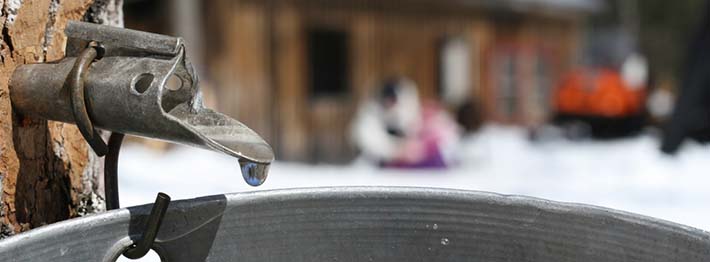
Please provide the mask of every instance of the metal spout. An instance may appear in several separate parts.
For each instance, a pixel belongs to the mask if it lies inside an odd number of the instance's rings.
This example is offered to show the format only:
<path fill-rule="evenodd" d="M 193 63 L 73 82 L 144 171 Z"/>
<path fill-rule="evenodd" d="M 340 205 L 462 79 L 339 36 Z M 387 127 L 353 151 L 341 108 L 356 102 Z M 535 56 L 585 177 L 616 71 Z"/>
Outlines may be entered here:
<path fill-rule="evenodd" d="M 80 22 L 69 22 L 65 31 L 68 38 L 65 59 L 52 63 L 21 65 L 14 71 L 10 82 L 11 98 L 14 108 L 22 114 L 38 116 L 46 119 L 71 123 L 76 123 L 72 113 L 70 93 L 64 84 L 79 52 L 91 42 L 98 43 L 103 54 L 102 58 L 92 63 L 84 80 L 85 89 L 84 93 L 88 115 L 95 127 L 111 131 L 146 137 L 199 147 L 227 154 L 245 161 L 267 165 L 275 159 L 272 149 L 260 136 L 243 124 L 225 115 L 204 107 L 197 77 L 186 56 L 182 39 L 178 38 L 119 28 Z"/>

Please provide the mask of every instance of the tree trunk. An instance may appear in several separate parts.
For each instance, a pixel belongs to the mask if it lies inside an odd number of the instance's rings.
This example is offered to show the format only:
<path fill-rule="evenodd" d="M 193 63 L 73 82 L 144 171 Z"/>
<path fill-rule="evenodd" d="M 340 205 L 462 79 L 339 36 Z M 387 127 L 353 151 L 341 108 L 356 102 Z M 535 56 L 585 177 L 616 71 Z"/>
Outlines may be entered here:
<path fill-rule="evenodd" d="M 0 41 L 0 189 L 0 238 L 58 221 L 104 210 L 102 161 L 90 149 L 74 125 L 23 116 L 12 110 L 8 87 L 8 81 L 15 67 L 22 64 L 59 60 L 63 57 L 66 39 L 63 32 L 68 20 L 86 20 L 92 22 L 122 26 L 122 0 L 0 0 L 2 11 L 0 22 L 2 37 Z"/>

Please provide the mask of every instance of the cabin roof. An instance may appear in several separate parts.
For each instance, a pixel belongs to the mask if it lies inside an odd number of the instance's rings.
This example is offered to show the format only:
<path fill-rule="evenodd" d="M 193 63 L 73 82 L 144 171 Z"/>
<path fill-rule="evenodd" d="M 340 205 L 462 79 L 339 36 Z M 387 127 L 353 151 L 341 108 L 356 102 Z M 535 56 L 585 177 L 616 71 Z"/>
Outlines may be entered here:
<path fill-rule="evenodd" d="M 416 9 L 422 9 L 431 11 L 438 10 L 480 10 L 488 12 L 509 12 L 535 14 L 540 14 L 548 16 L 555 16 L 566 17 L 575 16 L 581 14 L 593 14 L 603 10 L 605 6 L 603 0 L 291 0 L 295 2 L 306 3 L 322 6 L 325 5 L 344 5 L 352 4 L 357 7 L 379 7 L 390 8 L 395 10 Z"/>
<path fill-rule="evenodd" d="M 603 0 L 289 0 L 298 3 L 307 3 L 321 5 L 335 5 L 349 3 L 362 7 L 361 3 L 368 3 L 374 6 L 393 7 L 397 9 L 408 6 L 413 8 L 420 7 L 426 8 L 449 7 L 463 10 L 468 9 L 479 9 L 493 11 L 528 13 L 536 13 L 555 16 L 566 16 L 578 14 L 592 14 L 603 10 L 605 5 Z M 125 3 L 146 2 L 149 0 L 124 0 Z M 260 0 L 246 0 L 250 1 L 263 2 Z"/>
<path fill-rule="evenodd" d="M 601 0 L 445 0 L 453 3 L 463 5 L 474 7 L 486 7 L 498 9 L 504 9 L 523 12 L 563 12 L 568 11 L 588 13 L 594 13 L 600 11 L 604 5 Z M 443 1 L 441 0 L 429 0 L 432 1 Z"/>

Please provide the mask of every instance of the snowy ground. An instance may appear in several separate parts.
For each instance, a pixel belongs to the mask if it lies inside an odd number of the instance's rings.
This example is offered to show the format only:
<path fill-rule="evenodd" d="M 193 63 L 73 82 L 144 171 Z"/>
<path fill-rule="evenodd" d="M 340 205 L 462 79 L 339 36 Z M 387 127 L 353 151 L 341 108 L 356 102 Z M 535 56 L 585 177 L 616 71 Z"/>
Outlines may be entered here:
<path fill-rule="evenodd" d="M 263 186 L 256 188 L 248 186 L 242 179 L 235 159 L 204 150 L 181 147 L 163 154 L 135 145 L 126 145 L 121 154 L 119 176 L 122 207 L 152 202 L 159 190 L 179 199 L 233 192 L 300 187 L 342 186 L 361 185 L 437 187 L 489 191 L 507 194 L 519 194 L 560 201 L 585 203 L 618 209 L 660 218 L 710 231 L 710 192 L 707 188 L 710 181 L 710 148 L 688 143 L 677 157 L 667 157 L 658 152 L 658 140 L 648 135 L 624 140 L 600 142 L 573 142 L 560 140 L 537 143 L 528 142 L 523 130 L 493 126 L 489 126 L 477 135 L 466 140 L 462 148 L 462 161 L 458 167 L 443 171 L 381 170 L 359 161 L 347 166 L 307 165 L 295 163 L 277 162 L 272 165 L 269 177 Z"/>

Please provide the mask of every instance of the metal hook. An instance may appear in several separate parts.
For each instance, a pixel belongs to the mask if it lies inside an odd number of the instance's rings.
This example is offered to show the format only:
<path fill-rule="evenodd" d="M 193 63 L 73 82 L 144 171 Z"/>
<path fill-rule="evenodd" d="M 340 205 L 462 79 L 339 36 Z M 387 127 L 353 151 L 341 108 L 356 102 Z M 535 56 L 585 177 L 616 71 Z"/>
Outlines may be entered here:
<path fill-rule="evenodd" d="M 103 53 L 98 50 L 100 45 L 93 41 L 77 57 L 73 67 L 68 76 L 65 83 L 69 88 L 71 92 L 70 98 L 72 106 L 72 112 L 77 125 L 82 135 L 97 155 L 102 156 L 106 155 L 108 150 L 107 146 L 101 137 L 99 132 L 94 128 L 87 111 L 85 99 L 85 79 L 87 78 L 89 66 L 96 59 L 100 59 Z"/>
<path fill-rule="evenodd" d="M 119 209 L 118 181 L 117 174 L 119 153 L 123 139 L 125 135 L 121 133 L 113 132 L 110 137 L 108 146 L 102 139 L 98 131 L 94 128 L 87 109 L 85 98 L 85 81 L 88 74 L 88 69 L 93 61 L 102 58 L 104 51 L 99 42 L 91 41 L 87 47 L 79 54 L 65 82 L 69 88 L 71 93 L 70 99 L 72 107 L 72 111 L 76 124 L 82 135 L 95 153 L 99 156 L 106 156 L 104 170 L 104 183 L 106 203 L 106 210 Z"/>
<path fill-rule="evenodd" d="M 138 259 L 146 255 L 151 248 L 157 235 L 170 202 L 170 196 L 164 193 L 160 192 L 157 196 L 150 213 L 146 224 L 140 239 L 122 254 L 129 259 Z"/>
<path fill-rule="evenodd" d="M 125 135 L 121 133 L 113 132 L 109 138 L 108 147 L 108 151 L 105 157 L 104 170 L 104 182 L 105 198 L 106 210 L 112 210 L 120 208 L 118 188 L 118 166 L 119 154 L 123 139 L 124 139 Z"/>

